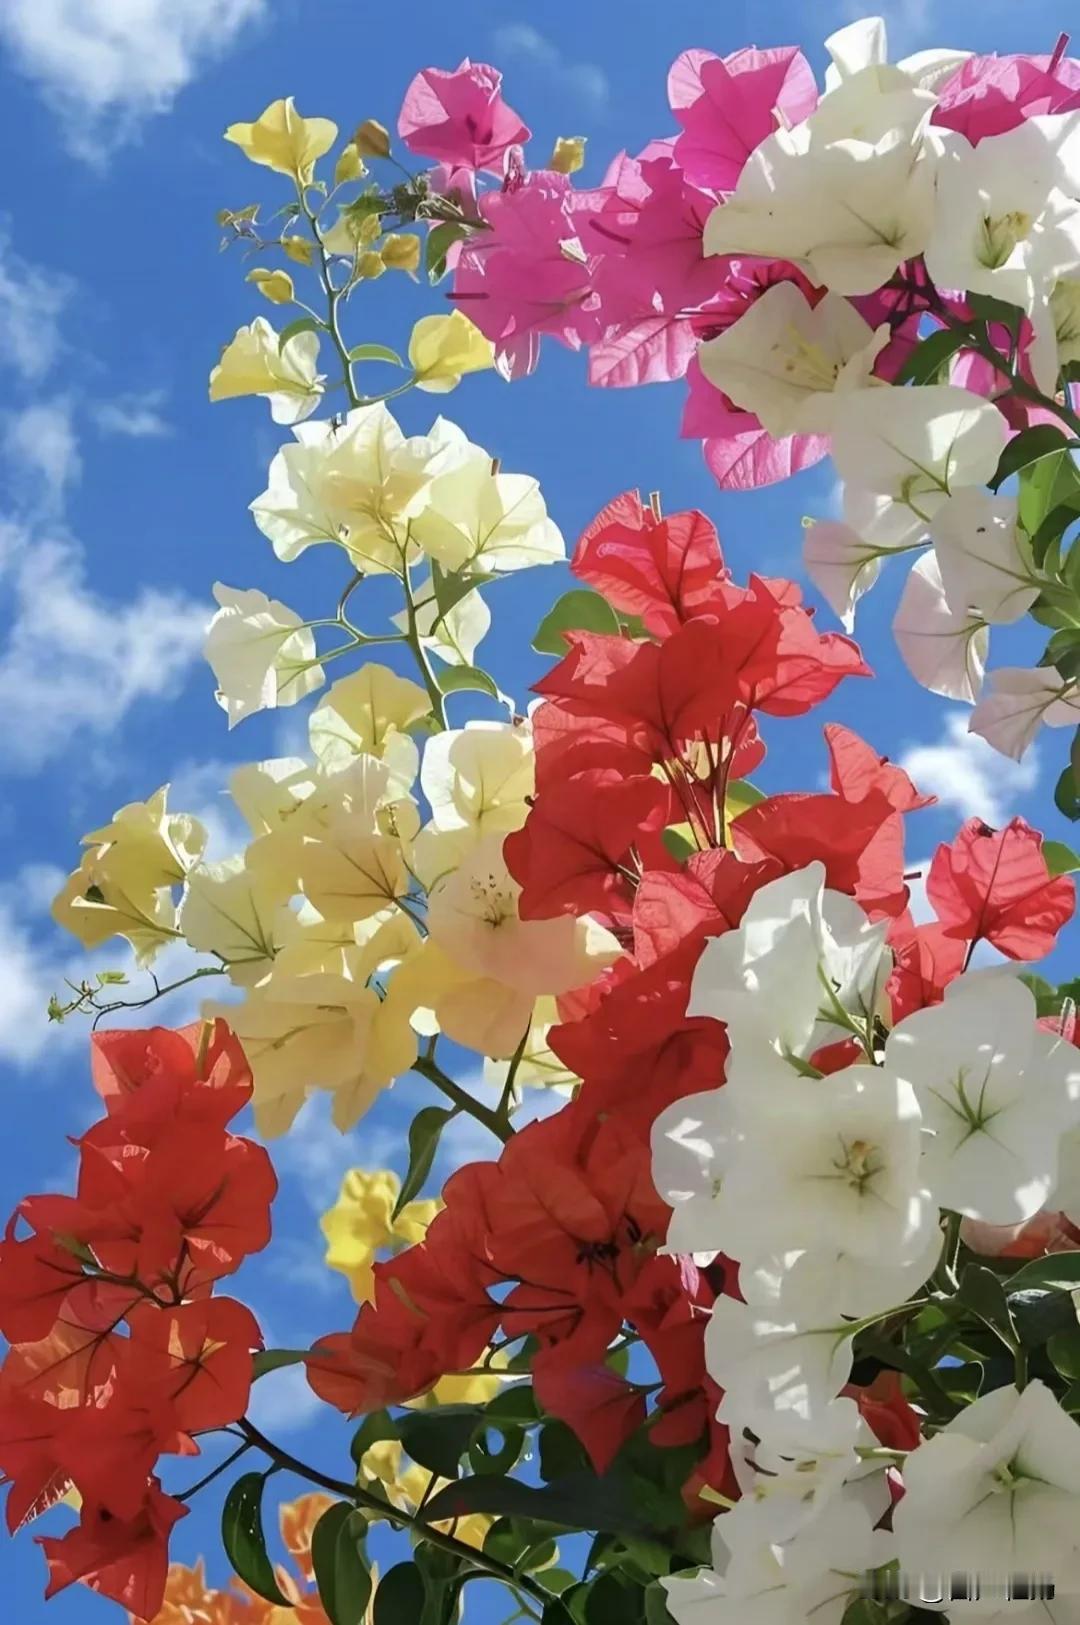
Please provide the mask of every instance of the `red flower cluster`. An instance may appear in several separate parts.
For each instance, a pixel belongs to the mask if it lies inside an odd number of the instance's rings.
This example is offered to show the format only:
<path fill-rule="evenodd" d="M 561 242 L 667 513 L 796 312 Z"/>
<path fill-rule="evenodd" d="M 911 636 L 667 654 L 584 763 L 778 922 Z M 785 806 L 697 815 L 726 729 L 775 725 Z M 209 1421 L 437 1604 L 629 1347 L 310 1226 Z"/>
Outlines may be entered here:
<path fill-rule="evenodd" d="M 604 1356 L 622 1326 L 630 1326 L 655 1361 L 660 1381 L 650 1436 L 657 1446 L 698 1443 L 702 1452 L 684 1492 L 692 1506 L 703 1486 L 733 1492 L 725 1430 L 714 1421 L 719 1394 L 704 1372 L 703 1329 L 716 1292 L 738 1292 L 733 1270 L 720 1258 L 706 1271 L 659 1253 L 670 1218 L 650 1179 L 650 1130 L 660 1110 L 683 1096 L 723 1081 L 727 1045 L 722 1024 L 686 1014 L 691 975 L 706 939 L 738 926 L 755 890 L 776 877 L 821 860 L 829 886 L 855 897 L 873 918 L 888 918 L 898 960 L 892 986 L 895 1016 L 941 995 L 979 937 L 1014 955 L 1044 953 L 1073 908 L 1073 883 L 1049 878 L 1039 837 L 1019 820 L 997 834 L 974 821 L 935 858 L 928 887 L 941 924 L 915 927 L 909 914 L 903 855 L 903 815 L 928 804 L 905 774 L 844 727 L 826 727 L 831 791 L 754 799 L 732 791 L 765 755 L 757 718 L 800 715 L 828 697 L 842 677 L 868 672 L 853 642 L 817 632 L 792 583 L 753 578 L 746 589 L 730 581 L 711 522 L 698 512 L 661 517 L 628 492 L 607 508 L 581 537 L 572 568 L 625 618 L 636 618 L 639 636 L 568 632 L 568 655 L 536 686 L 547 701 L 535 714 L 537 793 L 525 826 L 503 845 L 526 919 L 593 913 L 618 935 L 628 952 L 590 988 L 561 1000 L 562 1023 L 548 1037 L 555 1052 L 584 1082 L 572 1105 L 516 1135 L 497 1161 L 464 1168 L 445 1187 L 446 1205 L 422 1244 L 377 1267 L 375 1301 L 362 1308 L 352 1331 L 323 1339 L 308 1367 L 315 1392 L 349 1413 L 400 1403 L 477 1360 L 495 1333 L 537 1340 L 533 1379 L 542 1406 L 571 1425 L 601 1470 L 647 1417 L 648 1390 L 612 1371 Z M 898 1425 L 876 1394 L 853 1389 L 873 1427 Z M 824 1070 L 851 1060 L 843 1045 L 815 1058 Z"/>
<path fill-rule="evenodd" d="M 212 1297 L 213 1285 L 268 1242 L 276 1180 L 266 1152 L 229 1132 L 226 1124 L 252 1097 L 251 1075 L 239 1044 L 222 1021 L 171 1031 L 111 1032 L 94 1039 L 93 1076 L 108 1113 L 80 1138 L 77 1194 L 29 1196 L 18 1208 L 0 1245 L 0 1330 L 11 1346 L 0 1370 L 0 1469 L 8 1481 L 7 1522 L 13 1532 L 75 1487 L 81 1498 L 80 1522 L 63 1538 L 41 1538 L 50 1569 L 49 1596 L 77 1579 L 148 1619 L 159 1609 L 165 1584 L 169 1530 L 187 1509 L 163 1493 L 152 1471 L 160 1454 L 197 1454 L 193 1435 L 232 1423 L 247 1410 L 253 1352 L 263 1344 L 252 1312 L 234 1299 Z M 32 1233 L 19 1237 L 20 1219 Z"/>

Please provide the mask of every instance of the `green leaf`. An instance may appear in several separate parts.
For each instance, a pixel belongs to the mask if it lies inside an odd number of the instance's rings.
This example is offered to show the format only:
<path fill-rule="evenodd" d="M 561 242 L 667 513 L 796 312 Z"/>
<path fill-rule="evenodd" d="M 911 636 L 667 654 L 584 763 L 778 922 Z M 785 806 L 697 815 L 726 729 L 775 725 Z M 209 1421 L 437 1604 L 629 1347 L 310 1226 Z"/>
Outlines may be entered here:
<path fill-rule="evenodd" d="M 253 1356 L 253 1368 L 252 1381 L 256 1380 L 268 1373 L 281 1368 L 301 1364 L 307 1357 L 310 1350 L 270 1349 L 257 1352 Z"/>
<path fill-rule="evenodd" d="M 325 331 L 324 324 L 309 316 L 304 316 L 288 324 L 279 334 L 279 353 L 290 340 L 305 331 Z"/>
<path fill-rule="evenodd" d="M 428 1522 L 436 1523 L 477 1512 L 539 1519 L 565 1529 L 646 1533 L 628 1481 L 613 1474 L 601 1475 L 581 1473 L 551 1482 L 543 1488 L 512 1479 L 485 1475 L 463 1479 L 442 1489 L 430 1501 L 425 1509 Z"/>
<path fill-rule="evenodd" d="M 918 344 L 909 355 L 893 381 L 899 385 L 910 383 L 918 385 L 932 381 L 960 349 L 971 345 L 974 335 L 970 327 L 954 328 L 949 327 L 940 329 Z"/>
<path fill-rule="evenodd" d="M 996 490 L 1007 478 L 1041 459 L 1060 453 L 1067 444 L 1067 438 L 1061 429 L 1053 425 L 1042 424 L 1022 431 L 1007 443 L 1001 455 L 991 486 Z M 1033 526 L 1028 524 L 1021 512 L 1021 520 L 1030 535 L 1037 528 L 1039 520 Z"/>
<path fill-rule="evenodd" d="M 398 1420 L 399 1436 L 406 1453 L 417 1463 L 443 1478 L 452 1479 L 457 1477 L 461 1457 L 466 1451 L 473 1435 L 484 1420 L 483 1408 L 474 1405 L 458 1404 L 408 1412 Z"/>
<path fill-rule="evenodd" d="M 348 359 L 353 362 L 379 361 L 403 367 L 404 363 L 399 355 L 393 350 L 386 346 L 376 343 L 360 343 L 348 350 Z"/>
<path fill-rule="evenodd" d="M 475 1473 L 505 1475 L 511 1471 L 519 1459 L 527 1436 L 521 1427 L 505 1422 L 494 1422 L 491 1427 L 479 1430 L 468 1444 L 469 1462 Z M 489 1439 L 491 1433 L 498 1434 L 500 1442 L 497 1448 L 492 1448 Z"/>
<path fill-rule="evenodd" d="M 654 1584 L 648 1588 L 645 1594 L 645 1615 L 646 1625 L 675 1625 L 666 1603 L 666 1593 L 662 1585 Z"/>
<path fill-rule="evenodd" d="M 1010 1276 L 1008 1283 L 1010 1293 L 1025 1289 L 1041 1288 L 1045 1290 L 1070 1292 L 1080 1287 L 1080 1252 L 1068 1252 L 1035 1259 L 1024 1265 Z"/>
<path fill-rule="evenodd" d="M 1080 789 L 1073 769 L 1070 764 L 1062 772 L 1055 786 L 1054 801 L 1057 808 L 1067 819 L 1074 822 L 1080 820 Z"/>
<path fill-rule="evenodd" d="M 1044 840 L 1042 852 L 1051 876 L 1073 873 L 1080 869 L 1080 857 L 1064 843 L 1053 840 Z"/>
<path fill-rule="evenodd" d="M 1038 536 L 1043 551 L 1051 538 L 1042 531 L 1047 518 L 1062 506 L 1073 509 L 1080 489 L 1080 474 L 1069 445 L 1062 445 L 1060 430 L 1042 424 L 1041 429 L 1059 438 L 1057 446 L 1028 461 L 1022 468 L 1019 482 L 1018 507 L 1020 523 L 1030 537 Z M 1025 431 L 1010 442 L 1002 456 L 1002 461 L 1017 442 L 1040 432 L 1038 428 Z M 1067 514 L 1060 528 L 1068 522 Z"/>
<path fill-rule="evenodd" d="M 1060 1375 L 1071 1381 L 1080 1379 L 1080 1325 L 1051 1334 L 1046 1346 L 1048 1357 Z"/>
<path fill-rule="evenodd" d="M 489 1401 L 485 1408 L 486 1417 L 500 1427 L 505 1421 L 521 1425 L 533 1423 L 539 1420 L 539 1412 L 532 1386 L 526 1383 L 518 1383 L 504 1388 Z"/>
<path fill-rule="evenodd" d="M 390 1569 L 379 1581 L 375 1589 L 373 1612 L 373 1625 L 419 1625 L 425 1605 L 425 1587 L 420 1570 L 414 1562 L 403 1562 Z"/>
<path fill-rule="evenodd" d="M 681 863 L 698 851 L 698 847 L 688 834 L 682 833 L 690 828 L 689 824 L 668 826 L 661 833 L 661 838 L 666 849 L 676 860 Z"/>
<path fill-rule="evenodd" d="M 613 635 L 619 634 L 620 624 L 617 614 L 600 594 L 587 589 L 575 589 L 563 595 L 543 618 L 532 641 L 532 647 L 536 652 L 561 657 L 567 653 L 567 644 L 563 635 L 567 631 L 584 631 Z"/>
<path fill-rule="evenodd" d="M 230 1489 L 224 1503 L 221 1528 L 223 1546 L 237 1576 L 262 1598 L 277 1605 L 288 1606 L 288 1601 L 278 1586 L 267 1550 L 262 1523 L 262 1499 L 267 1475 L 255 1471 L 239 1478 Z"/>
<path fill-rule="evenodd" d="M 409 1162 L 407 1172 L 391 1217 L 396 1220 L 405 1206 L 416 1197 L 423 1187 L 431 1170 L 443 1130 L 458 1113 L 456 1107 L 431 1106 L 423 1109 L 414 1117 L 409 1129 Z"/>
<path fill-rule="evenodd" d="M 1018 1348 L 1019 1340 L 1001 1280 L 990 1268 L 976 1264 L 968 1264 L 960 1277 L 959 1302 L 991 1329 L 1011 1349 Z"/>
<path fill-rule="evenodd" d="M 468 570 L 452 573 L 444 571 L 438 563 L 433 561 L 431 583 L 439 613 L 434 630 L 455 606 L 472 591 L 497 579 L 496 575 L 490 572 Z"/>
<path fill-rule="evenodd" d="M 861 1597 L 850 1603 L 843 1615 L 842 1625 L 888 1625 L 890 1616 L 888 1604 L 866 1597 Z"/>
<path fill-rule="evenodd" d="M 573 1432 L 563 1422 L 549 1421 L 544 1424 L 539 1434 L 539 1469 L 542 1478 L 550 1483 L 586 1470 L 587 1458 L 583 1447 Z"/>
<path fill-rule="evenodd" d="M 644 1593 L 638 1588 L 627 1585 L 617 1573 L 607 1573 L 593 1583 L 585 1606 L 584 1615 L 586 1625 L 633 1625 L 637 1621 L 644 1621 L 646 1617 L 644 1610 Z"/>
<path fill-rule="evenodd" d="M 462 665 L 442 667 L 435 676 L 441 693 L 446 694 L 469 690 L 477 690 L 485 693 L 495 699 L 499 699 L 499 689 L 489 674 L 477 667 Z"/>
<path fill-rule="evenodd" d="M 364 1550 L 367 1522 L 361 1513 L 344 1501 L 330 1507 L 319 1520 L 313 1532 L 311 1546 L 312 1565 L 320 1599 L 331 1625 L 362 1625 L 372 1590 L 372 1580 Z"/>
<path fill-rule="evenodd" d="M 748 780 L 736 780 L 727 786 L 725 802 L 725 813 L 728 820 L 733 820 L 741 814 L 765 799 L 765 794 Z"/>
<path fill-rule="evenodd" d="M 469 228 L 456 222 L 448 221 L 434 226 L 427 236 L 425 250 L 425 263 L 429 281 L 434 284 L 441 280 L 446 273 L 446 256 L 453 244 L 469 236 Z"/>

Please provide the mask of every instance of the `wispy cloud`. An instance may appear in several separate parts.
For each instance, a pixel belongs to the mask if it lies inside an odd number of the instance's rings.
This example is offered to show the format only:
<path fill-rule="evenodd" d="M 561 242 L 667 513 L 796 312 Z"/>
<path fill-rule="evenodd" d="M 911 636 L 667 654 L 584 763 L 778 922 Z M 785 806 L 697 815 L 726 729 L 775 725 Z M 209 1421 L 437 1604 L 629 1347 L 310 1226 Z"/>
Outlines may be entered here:
<path fill-rule="evenodd" d="M 0 346 L 8 366 L 24 381 L 33 381 L 46 373 L 56 360 L 61 347 L 60 318 L 74 287 L 68 277 L 32 265 L 20 257 L 12 246 L 7 226 L 0 220 Z"/>
<path fill-rule="evenodd" d="M 0 9 L 0 44 L 7 49 L 15 68 L 36 86 L 61 121 L 64 140 L 72 154 L 99 167 L 117 147 L 134 136 L 148 117 L 168 111 L 179 94 L 204 65 L 228 53 L 246 27 L 269 13 L 266 0 L 5 0 Z"/>
<path fill-rule="evenodd" d="M 129 394 L 95 404 L 91 408 L 91 415 L 96 426 L 105 435 L 139 439 L 168 437 L 173 430 L 161 410 L 164 403 L 164 391 L 154 390 L 141 393 Z"/>
<path fill-rule="evenodd" d="M 596 64 L 574 60 L 566 55 L 562 49 L 529 22 L 509 22 L 496 26 L 492 36 L 498 62 L 512 60 L 528 63 L 536 72 L 548 79 L 563 92 L 596 113 L 606 108 L 611 94 L 610 82 L 604 69 Z"/>
<path fill-rule="evenodd" d="M 1033 789 L 1038 782 L 1039 764 L 1037 752 L 1033 747 L 1021 762 L 1013 762 L 997 753 L 984 739 L 967 731 L 968 712 L 953 712 L 946 717 L 943 733 L 937 743 L 906 746 L 899 763 L 922 791 L 937 795 L 942 804 L 955 810 L 962 819 L 977 815 L 998 828 L 1015 812 L 1018 800 Z"/>

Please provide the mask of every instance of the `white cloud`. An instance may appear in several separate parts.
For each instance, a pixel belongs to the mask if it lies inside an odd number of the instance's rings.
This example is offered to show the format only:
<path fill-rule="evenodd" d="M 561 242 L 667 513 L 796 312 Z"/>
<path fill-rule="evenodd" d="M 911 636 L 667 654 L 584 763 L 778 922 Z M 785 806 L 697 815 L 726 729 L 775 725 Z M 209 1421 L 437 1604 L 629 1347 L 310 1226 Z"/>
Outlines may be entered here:
<path fill-rule="evenodd" d="M 25 380 L 34 380 L 48 371 L 60 350 L 60 316 L 72 292 L 72 284 L 66 276 L 45 271 L 26 262 L 12 249 L 6 225 L 0 220 L 0 349 L 7 365 Z M 0 13 L 0 30 L 5 26 Z"/>
<path fill-rule="evenodd" d="M 177 592 L 144 587 L 126 604 L 106 600 L 88 583 L 82 550 L 62 530 L 10 523 L 0 528 L 0 567 L 7 559 L 8 574 L 0 589 L 7 634 L 0 643 L 0 691 L 10 696 L 3 763 L 9 772 L 33 772 L 73 744 L 114 734 L 137 703 L 146 698 L 165 699 L 175 694 L 200 650 L 206 616 L 205 607 Z"/>
<path fill-rule="evenodd" d="M 7 416 L 3 433 L 3 450 L 16 484 L 39 509 L 52 513 L 60 512 L 67 487 L 80 477 L 82 466 L 70 398 L 58 397 L 52 400 L 33 403 Z"/>
<path fill-rule="evenodd" d="M 1037 749 L 1031 748 L 1022 762 L 1014 762 L 1002 756 L 982 738 L 967 732 L 967 711 L 947 715 L 943 735 L 937 744 L 908 746 L 900 757 L 900 764 L 923 792 L 936 794 L 943 805 L 954 809 L 963 818 L 978 816 L 992 826 L 1001 827 L 1014 813 L 1017 800 L 1037 786 L 1039 767 Z"/>
<path fill-rule="evenodd" d="M 245 26 L 267 15 L 266 0 L 4 0 L 0 10 L 0 43 L 7 49 L 18 72 L 34 83 L 63 122 L 65 143 L 75 156 L 99 165 L 115 148 L 136 133 L 144 118 L 166 110 L 204 64 L 222 56 L 233 46 Z"/>
<path fill-rule="evenodd" d="M 497 59 L 515 59 L 527 62 L 540 74 L 550 79 L 563 93 L 567 93 L 596 112 L 605 108 L 610 98 L 611 86 L 607 75 L 602 68 L 594 64 L 569 60 L 561 49 L 532 25 L 524 22 L 510 22 L 497 26 L 492 35 Z"/>
<path fill-rule="evenodd" d="M 141 393 L 126 394 L 113 400 L 100 402 L 91 407 L 91 414 L 96 425 L 103 434 L 138 439 L 168 437 L 172 432 L 171 426 L 161 411 L 164 400 L 164 391 L 154 390 Z"/>
<path fill-rule="evenodd" d="M 260 1378 L 253 1387 L 247 1414 L 257 1429 L 275 1440 L 285 1433 L 303 1429 L 323 1404 L 308 1383 L 304 1365 L 296 1365 L 277 1369 Z M 264 1327 L 268 1346 L 272 1346 Z"/>
<path fill-rule="evenodd" d="M 404 1130 L 397 1131 L 385 1126 L 373 1127 L 370 1121 L 364 1121 L 361 1130 L 343 1134 L 335 1127 L 330 1116 L 331 1098 L 328 1093 L 316 1093 L 305 1105 L 287 1135 L 272 1143 L 272 1154 L 279 1171 L 295 1176 L 311 1208 L 320 1215 L 335 1203 L 344 1173 L 353 1167 L 376 1168 L 392 1166 L 400 1160 L 406 1141 Z"/>

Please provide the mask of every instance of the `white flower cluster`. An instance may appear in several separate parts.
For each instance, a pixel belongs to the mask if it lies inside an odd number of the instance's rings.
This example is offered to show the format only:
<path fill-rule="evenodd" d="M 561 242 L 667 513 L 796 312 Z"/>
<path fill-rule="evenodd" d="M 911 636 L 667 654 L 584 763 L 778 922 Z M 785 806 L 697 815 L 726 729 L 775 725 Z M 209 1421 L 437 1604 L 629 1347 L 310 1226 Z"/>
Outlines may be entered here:
<path fill-rule="evenodd" d="M 793 128 L 779 128 L 750 155 L 733 194 L 714 209 L 704 229 L 706 253 L 766 256 L 797 265 L 821 292 L 812 300 L 794 280 L 774 284 L 731 327 L 701 346 L 704 375 L 774 435 L 827 434 L 843 485 L 843 518 L 807 523 L 803 557 L 810 575 L 849 630 L 858 599 L 874 584 L 885 558 L 918 552 L 893 624 L 899 648 L 915 678 L 936 693 L 975 704 L 972 728 L 1007 754 L 1019 756 L 1042 723 L 1059 726 L 1080 722 L 1080 691 L 1051 667 L 1000 669 L 981 701 L 991 626 L 1014 622 L 1027 612 L 1043 586 L 1013 499 L 987 493 L 1011 429 L 994 400 L 1011 389 L 1008 368 L 958 345 L 941 361 L 952 380 L 898 388 L 871 371 L 892 334 L 892 306 L 881 292 L 902 265 L 921 256 L 935 289 L 957 305 L 964 293 L 1012 307 L 1033 387 L 1052 401 L 1063 365 L 1073 359 L 1080 284 L 1080 112 L 1039 116 L 977 141 L 931 122 L 939 88 L 966 53 L 930 50 L 893 66 L 887 62 L 884 24 L 872 18 L 851 25 L 825 42 L 833 61 L 816 111 Z"/>
<path fill-rule="evenodd" d="M 726 1256 L 738 1261 L 741 1298 L 719 1297 L 706 1336 L 707 1369 L 725 1393 L 718 1414 L 730 1429 L 743 1499 L 717 1521 L 717 1574 L 667 1583 L 675 1619 L 701 1618 L 785 1625 L 808 1618 L 839 1623 L 863 1573 L 897 1557 L 906 1571 L 974 1569 L 1038 1571 L 1065 1514 L 1043 1525 L 1034 1509 L 1045 1484 L 1049 1511 L 1080 1488 L 1080 1431 L 1041 1384 L 990 1393 L 912 1455 L 892 1535 L 874 1529 L 891 1501 L 882 1455 L 853 1398 L 845 1397 L 857 1331 L 913 1298 L 935 1269 L 941 1247 L 941 1210 L 997 1224 L 1021 1223 L 1053 1200 L 1080 1215 L 1080 1194 L 1071 1175 L 1080 1142 L 1080 1053 L 1037 1025 L 1034 996 L 1014 975 L 994 970 L 962 974 L 940 1004 L 911 1014 L 885 1034 L 883 993 L 893 963 L 883 934 L 850 898 L 825 889 L 823 865 L 813 864 L 756 892 L 740 928 L 707 942 L 694 975 L 688 1012 L 724 1021 L 730 1045 L 726 1084 L 670 1106 L 653 1126 L 653 1170 L 657 1188 L 674 1209 L 667 1244 L 672 1252 Z M 825 1073 L 814 1062 L 842 1041 L 858 1058 Z M 1057 1559 L 1080 1546 L 1075 1524 Z M 987 1512 L 983 1492 L 988 1485 L 1001 1494 Z M 1001 1528 L 1018 1512 L 1007 1542 Z"/>

